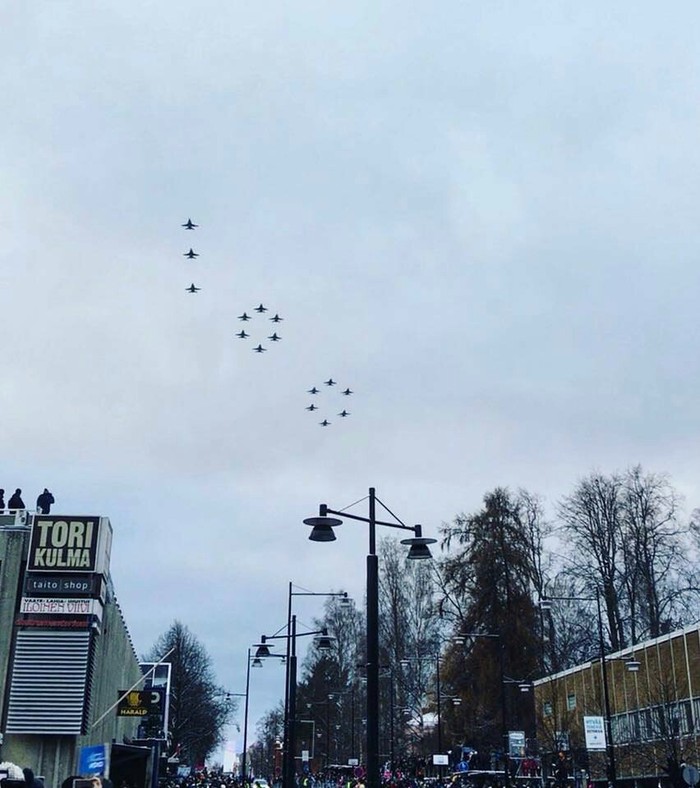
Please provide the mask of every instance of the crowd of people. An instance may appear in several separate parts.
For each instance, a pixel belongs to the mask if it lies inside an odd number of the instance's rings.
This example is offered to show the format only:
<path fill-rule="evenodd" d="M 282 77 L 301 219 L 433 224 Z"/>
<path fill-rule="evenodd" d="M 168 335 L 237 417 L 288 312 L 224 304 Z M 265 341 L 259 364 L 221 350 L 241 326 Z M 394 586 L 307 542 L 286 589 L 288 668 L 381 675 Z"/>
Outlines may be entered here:
<path fill-rule="evenodd" d="M 0 512 L 6 510 L 15 511 L 27 509 L 22 498 L 22 492 L 21 488 L 16 488 L 16 490 L 5 504 L 5 490 L 0 488 Z M 43 492 L 38 495 L 36 502 L 36 511 L 40 514 L 49 514 L 51 507 L 55 502 L 54 497 L 48 489 L 44 488 Z"/>

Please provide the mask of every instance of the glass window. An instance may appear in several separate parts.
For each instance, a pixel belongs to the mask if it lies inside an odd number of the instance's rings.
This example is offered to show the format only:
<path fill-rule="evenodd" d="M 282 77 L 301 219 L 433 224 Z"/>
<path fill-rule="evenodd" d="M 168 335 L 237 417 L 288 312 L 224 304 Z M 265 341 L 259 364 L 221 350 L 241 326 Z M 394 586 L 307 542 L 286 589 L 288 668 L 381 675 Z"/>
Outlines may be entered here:
<path fill-rule="evenodd" d="M 550 701 L 544 701 L 543 706 L 543 716 L 548 717 L 552 716 L 553 711 L 552 702 Z"/>
<path fill-rule="evenodd" d="M 570 712 L 576 708 L 576 695 L 573 693 L 567 695 L 567 708 Z"/>

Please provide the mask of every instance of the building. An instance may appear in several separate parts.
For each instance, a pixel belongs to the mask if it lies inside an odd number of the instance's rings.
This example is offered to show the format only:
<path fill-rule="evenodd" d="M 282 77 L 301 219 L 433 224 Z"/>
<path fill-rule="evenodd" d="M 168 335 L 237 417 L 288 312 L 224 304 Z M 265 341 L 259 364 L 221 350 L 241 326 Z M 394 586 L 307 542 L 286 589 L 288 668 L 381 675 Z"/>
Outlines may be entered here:
<path fill-rule="evenodd" d="M 563 751 L 569 762 L 571 775 L 580 779 L 583 772 L 595 782 L 606 782 L 612 761 L 618 785 L 658 786 L 683 784 L 683 769 L 686 764 L 696 766 L 700 763 L 700 627 L 695 625 L 606 656 L 541 679 L 535 682 L 535 703 L 538 740 L 544 763 L 550 763 Z M 605 740 L 604 735 L 608 716 L 612 741 Z"/>
<path fill-rule="evenodd" d="M 125 782 L 132 788 L 145 788 L 149 781 L 151 749 L 123 743 L 136 737 L 139 720 L 137 716 L 117 716 L 117 701 L 124 690 L 140 685 L 142 672 L 115 594 L 109 570 L 112 530 L 109 519 L 97 516 L 42 515 L 20 511 L 0 513 L 0 696 L 2 700 L 1 759 L 29 768 L 45 778 L 46 788 L 59 788 L 65 778 L 87 772 L 79 757 L 90 746 L 105 745 L 109 774 L 117 788 Z"/>

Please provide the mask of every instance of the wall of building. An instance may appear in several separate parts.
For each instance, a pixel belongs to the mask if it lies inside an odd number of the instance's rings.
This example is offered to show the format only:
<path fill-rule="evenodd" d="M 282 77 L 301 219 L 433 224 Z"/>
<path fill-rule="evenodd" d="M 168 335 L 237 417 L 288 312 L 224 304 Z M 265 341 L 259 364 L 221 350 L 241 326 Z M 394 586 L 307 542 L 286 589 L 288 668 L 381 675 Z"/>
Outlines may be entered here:
<path fill-rule="evenodd" d="M 32 515 L 26 515 L 26 524 L 22 527 L 0 514 L 0 697 L 2 701 L 2 730 L 5 734 L 0 757 L 22 767 L 30 766 L 36 774 L 44 776 L 46 788 L 58 788 L 66 777 L 77 774 L 79 753 L 82 746 L 125 741 L 136 737 L 139 718 L 117 717 L 116 704 L 120 691 L 132 687 L 142 676 L 139 663 L 121 611 L 117 603 L 107 564 L 98 568 L 104 577 L 106 591 L 99 602 L 100 616 L 78 622 L 84 631 L 89 663 L 82 722 L 74 735 L 7 731 L 8 710 L 18 631 L 28 631 L 22 625 L 25 621 L 19 612 L 26 572 L 32 520 Z M 46 632 L 49 637 L 62 628 L 42 630 L 40 617 L 29 632 Z M 133 788 L 145 788 L 148 779 L 144 777 L 142 786 L 133 784 Z M 149 757 L 148 751 L 143 751 L 143 761 Z M 55 712 L 60 715 L 60 701 Z M 57 704 L 55 697 L 48 702 Z"/>
<path fill-rule="evenodd" d="M 668 779 L 669 758 L 698 765 L 700 759 L 700 628 L 696 625 L 606 656 L 605 667 L 608 682 L 610 718 L 617 776 L 622 780 L 647 780 L 655 785 Z M 537 712 L 537 738 L 546 754 L 556 752 L 561 742 L 560 732 L 566 733 L 575 762 L 586 765 L 594 779 L 605 779 L 608 760 L 606 752 L 586 752 L 583 716 L 606 716 L 603 687 L 602 662 L 598 659 L 537 681 L 535 685 L 535 700 Z M 638 672 L 628 672 L 625 661 L 632 658 L 640 663 Z"/>

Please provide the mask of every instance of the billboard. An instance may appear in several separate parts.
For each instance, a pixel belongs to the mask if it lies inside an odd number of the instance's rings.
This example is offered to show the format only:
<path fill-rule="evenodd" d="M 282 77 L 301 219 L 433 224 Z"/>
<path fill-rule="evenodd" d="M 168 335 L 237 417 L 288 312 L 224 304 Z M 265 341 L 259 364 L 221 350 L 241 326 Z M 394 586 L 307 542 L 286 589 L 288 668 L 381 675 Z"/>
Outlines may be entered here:
<path fill-rule="evenodd" d="M 128 717 L 137 717 L 156 716 L 161 718 L 164 713 L 165 700 L 165 694 L 163 689 L 149 689 L 147 690 L 141 690 L 121 691 L 119 694 L 119 699 L 117 707 L 117 716 Z"/>
<path fill-rule="evenodd" d="M 89 516 L 64 516 L 37 515 L 33 521 L 27 566 L 28 572 L 73 572 L 107 574 L 111 547 L 112 530 L 108 519 Z"/>

